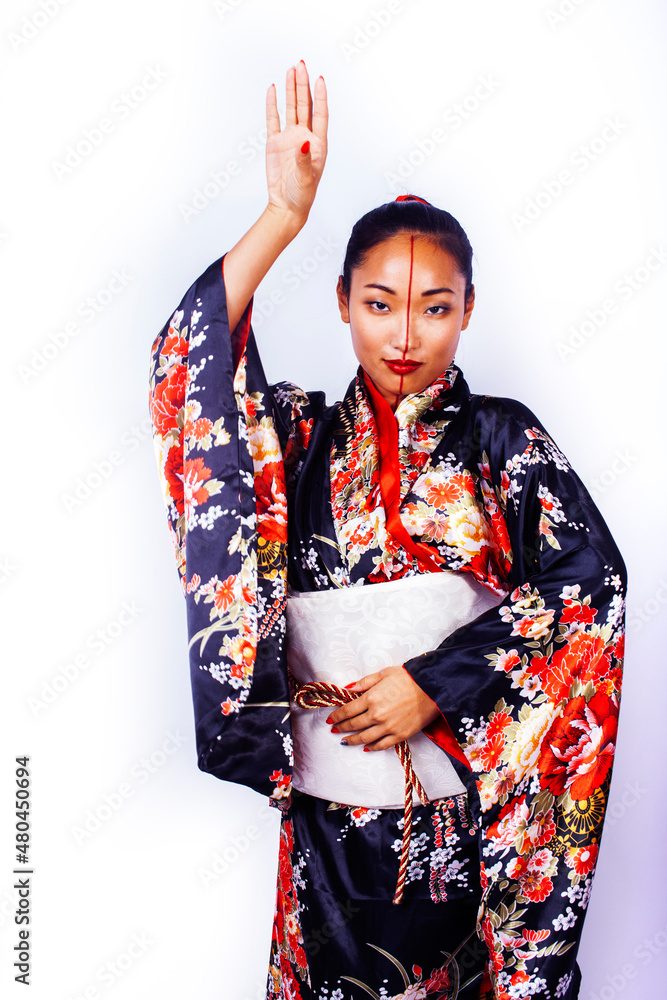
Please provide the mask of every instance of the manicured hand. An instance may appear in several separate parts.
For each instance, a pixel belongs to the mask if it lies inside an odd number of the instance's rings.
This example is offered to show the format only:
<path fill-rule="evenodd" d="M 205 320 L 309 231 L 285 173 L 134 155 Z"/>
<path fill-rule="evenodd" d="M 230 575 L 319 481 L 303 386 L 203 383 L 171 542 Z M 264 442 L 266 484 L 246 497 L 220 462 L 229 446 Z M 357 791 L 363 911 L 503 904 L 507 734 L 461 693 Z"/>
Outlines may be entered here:
<path fill-rule="evenodd" d="M 440 712 L 435 704 L 425 693 L 402 666 L 393 666 L 368 675 L 348 689 L 357 696 L 355 700 L 334 710 L 326 720 L 338 733 L 342 734 L 349 745 L 364 744 L 366 750 L 381 750 L 391 747 L 417 733 L 439 716 Z"/>
<path fill-rule="evenodd" d="M 326 86 L 322 77 L 317 78 L 312 99 L 308 74 L 305 64 L 302 60 L 297 66 L 288 69 L 286 80 L 286 120 L 282 132 L 277 107 L 276 87 L 272 84 L 267 93 L 266 106 L 267 135 L 266 168 L 270 209 L 292 215 L 303 222 L 311 208 L 326 160 L 328 115 Z"/>

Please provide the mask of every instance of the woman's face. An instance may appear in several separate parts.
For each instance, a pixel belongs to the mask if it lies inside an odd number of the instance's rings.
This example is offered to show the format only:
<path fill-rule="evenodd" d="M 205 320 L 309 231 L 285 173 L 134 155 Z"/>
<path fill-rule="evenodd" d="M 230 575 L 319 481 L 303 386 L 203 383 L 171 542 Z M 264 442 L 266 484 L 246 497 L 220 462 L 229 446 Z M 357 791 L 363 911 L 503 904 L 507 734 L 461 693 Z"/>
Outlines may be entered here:
<path fill-rule="evenodd" d="M 474 303 L 474 292 L 465 301 L 465 280 L 454 258 L 425 235 L 401 233 L 378 244 L 369 251 L 364 262 L 352 272 L 349 298 L 343 294 L 340 279 L 338 287 L 339 307 L 343 321 L 350 324 L 353 348 L 360 363 L 382 395 L 394 410 L 403 397 L 422 390 L 442 374 L 454 358 L 461 331 L 467 327 Z"/>

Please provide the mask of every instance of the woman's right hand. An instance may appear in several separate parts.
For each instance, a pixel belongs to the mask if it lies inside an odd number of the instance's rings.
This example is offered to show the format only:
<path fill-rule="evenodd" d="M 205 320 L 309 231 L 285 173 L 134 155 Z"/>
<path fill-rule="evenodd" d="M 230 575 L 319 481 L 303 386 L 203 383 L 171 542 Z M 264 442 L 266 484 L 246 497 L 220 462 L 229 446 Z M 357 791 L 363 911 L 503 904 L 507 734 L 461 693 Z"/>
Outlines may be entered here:
<path fill-rule="evenodd" d="M 314 200 L 326 159 L 328 115 L 326 86 L 321 75 L 315 82 L 313 100 L 306 67 L 303 60 L 295 67 L 289 67 L 286 79 L 286 121 L 282 132 L 277 108 L 276 87 L 272 84 L 267 93 L 266 106 L 267 135 L 266 156 L 266 169 L 270 211 L 292 217 L 300 226 L 304 224 Z M 303 153 L 304 143 L 310 144 Z"/>
<path fill-rule="evenodd" d="M 287 71 L 285 128 L 281 131 L 274 84 L 269 89 L 266 102 L 267 124 L 266 166 L 269 201 L 261 216 L 224 257 L 224 277 L 230 330 L 234 330 L 260 283 L 279 256 L 305 225 L 326 160 L 328 114 L 326 88 L 322 76 L 316 82 L 312 101 L 306 64 L 302 62 Z M 305 142 L 310 144 L 306 151 L 302 151 Z"/>

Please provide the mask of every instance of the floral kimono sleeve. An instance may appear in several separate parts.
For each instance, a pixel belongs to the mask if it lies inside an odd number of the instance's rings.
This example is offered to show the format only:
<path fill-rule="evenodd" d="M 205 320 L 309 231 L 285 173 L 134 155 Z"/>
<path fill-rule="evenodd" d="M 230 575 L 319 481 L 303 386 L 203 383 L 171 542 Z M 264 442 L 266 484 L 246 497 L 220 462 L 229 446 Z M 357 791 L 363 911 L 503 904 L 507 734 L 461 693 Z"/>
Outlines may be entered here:
<path fill-rule="evenodd" d="M 288 797 L 292 762 L 288 689 L 284 652 L 287 513 L 282 452 L 288 442 L 292 450 L 306 443 L 298 431 L 307 418 L 308 398 L 293 387 L 283 387 L 276 399 L 266 381 L 250 327 L 251 303 L 236 329 L 230 334 L 221 259 L 212 264 L 189 290 L 151 347 L 150 408 L 158 469 L 178 571 L 186 602 L 191 676 L 199 767 L 222 779 L 243 783 L 277 800 Z M 291 412 L 298 412 L 296 426 Z"/>
<path fill-rule="evenodd" d="M 482 831 L 482 878 L 486 897 L 481 926 L 492 959 L 496 998 L 528 996 L 574 998 L 580 980 L 575 958 L 597 857 L 614 756 L 622 670 L 625 566 L 603 519 L 567 461 L 530 411 L 513 401 L 487 399 L 477 407 L 471 439 L 481 442 L 476 473 L 486 514 L 510 561 L 509 592 L 501 604 L 449 636 L 438 649 L 407 662 L 405 667 L 439 707 L 467 758 L 479 795 L 478 816 Z"/>

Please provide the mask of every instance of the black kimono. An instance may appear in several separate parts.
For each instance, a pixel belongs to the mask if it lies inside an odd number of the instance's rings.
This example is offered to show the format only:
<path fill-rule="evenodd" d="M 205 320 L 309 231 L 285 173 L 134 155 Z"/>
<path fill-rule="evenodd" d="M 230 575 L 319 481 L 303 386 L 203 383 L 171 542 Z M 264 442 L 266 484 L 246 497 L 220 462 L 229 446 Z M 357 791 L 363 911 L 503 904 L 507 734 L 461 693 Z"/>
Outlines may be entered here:
<path fill-rule="evenodd" d="M 305 393 L 288 383 L 267 386 L 250 327 L 250 307 L 230 336 L 220 259 L 195 282 L 153 344 L 149 395 L 157 459 L 187 612 L 199 767 L 219 777 L 254 787 L 283 810 L 274 938 L 267 997 L 327 1000 L 473 997 L 574 999 L 581 979 L 575 959 L 598 852 L 614 755 L 622 669 L 625 575 L 623 561 L 590 495 L 535 416 L 515 400 L 473 395 L 455 364 L 422 392 L 403 398 L 393 416 L 359 371 L 342 402 L 328 407 L 321 392 Z M 402 664 L 441 711 L 425 732 L 449 757 L 467 792 L 416 807 L 404 901 L 392 906 L 403 810 L 356 807 L 291 792 L 292 747 L 285 645 L 287 582 L 296 592 L 370 585 L 438 571 L 468 573 L 497 597 L 498 604 L 453 633 L 437 647 Z"/>

